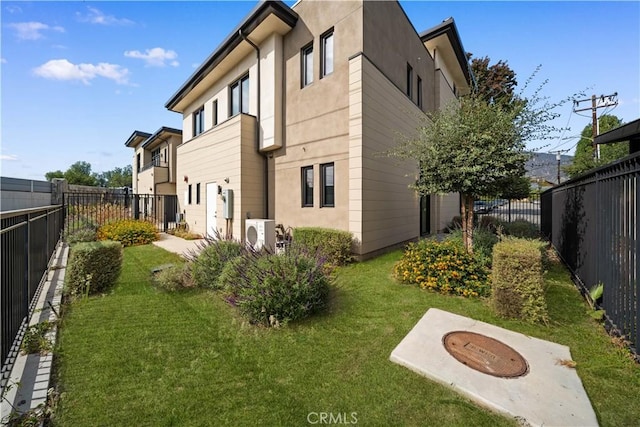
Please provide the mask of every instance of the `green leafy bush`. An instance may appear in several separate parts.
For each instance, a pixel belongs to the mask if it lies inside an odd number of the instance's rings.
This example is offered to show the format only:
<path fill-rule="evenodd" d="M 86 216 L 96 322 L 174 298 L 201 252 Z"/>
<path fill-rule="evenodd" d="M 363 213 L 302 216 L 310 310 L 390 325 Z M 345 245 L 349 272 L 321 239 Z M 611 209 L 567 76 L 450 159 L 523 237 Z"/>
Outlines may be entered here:
<path fill-rule="evenodd" d="M 69 232 L 65 232 L 64 239 L 69 245 L 82 242 L 87 242 L 96 241 L 97 235 L 96 230 L 92 228 L 82 228 Z"/>
<path fill-rule="evenodd" d="M 54 323 L 50 321 L 44 321 L 29 327 L 25 332 L 21 345 L 21 349 L 24 354 L 40 353 L 41 354 L 45 353 L 51 350 L 52 346 L 51 342 L 47 339 L 46 335 L 53 327 Z"/>
<path fill-rule="evenodd" d="M 503 232 L 505 235 L 512 236 L 517 238 L 534 239 L 538 239 L 540 236 L 540 232 L 538 226 L 530 222 L 523 219 L 518 219 L 512 222 L 503 224 Z"/>
<path fill-rule="evenodd" d="M 330 287 L 330 278 L 325 271 L 324 259 L 316 254 L 312 255 L 299 248 L 290 248 L 286 253 L 280 255 L 248 253 L 243 260 L 234 261 L 234 272 L 225 272 L 226 299 L 253 323 L 275 327 L 306 317 L 326 306 Z"/>
<path fill-rule="evenodd" d="M 104 225 L 98 229 L 97 238 L 100 240 L 111 240 L 121 242 L 124 247 L 129 246 L 149 244 L 158 239 L 155 225 L 147 221 L 139 220 L 126 219 L 124 220 L 117 220 Z"/>
<path fill-rule="evenodd" d="M 225 264 L 237 257 L 247 252 L 242 244 L 236 241 L 207 239 L 201 247 L 200 253 L 196 256 L 192 257 L 191 268 L 191 275 L 196 286 L 204 288 L 220 289 L 219 278 Z"/>
<path fill-rule="evenodd" d="M 543 259 L 544 244 L 540 241 L 514 238 L 507 238 L 495 245 L 493 255 L 492 280 L 492 306 L 498 315 L 508 318 L 516 318 L 531 322 L 548 322 L 548 314 L 544 296 Z"/>
<path fill-rule="evenodd" d="M 193 287 L 193 282 L 191 276 L 191 270 L 189 264 L 182 264 L 178 265 L 172 265 L 162 269 L 153 275 L 153 283 L 160 289 L 171 292 Z"/>
<path fill-rule="evenodd" d="M 104 292 L 114 285 L 120 273 L 122 262 L 122 246 L 119 242 L 109 241 L 83 242 L 75 244 L 71 249 L 65 279 L 65 290 L 72 296 L 86 295 Z"/>
<path fill-rule="evenodd" d="M 491 268 L 493 246 L 499 241 L 499 237 L 487 228 L 479 227 L 474 229 L 473 234 L 473 242 L 474 258 L 487 268 Z M 458 229 L 451 232 L 447 238 L 447 240 L 453 241 L 463 247 L 462 230 Z"/>
<path fill-rule="evenodd" d="M 346 231 L 314 227 L 301 227 L 293 229 L 293 241 L 295 245 L 300 245 L 311 252 L 318 252 L 327 259 L 327 263 L 335 266 L 347 264 L 352 260 L 351 250 L 353 238 L 351 233 Z"/>
<path fill-rule="evenodd" d="M 488 281 L 488 270 L 472 255 L 468 254 L 460 242 L 453 240 L 447 240 L 440 242 L 429 239 L 425 239 L 415 243 L 409 243 L 401 259 L 394 267 L 394 277 L 402 283 L 416 284 L 425 289 L 431 289 L 447 294 L 466 296 L 485 296 L 489 294 L 490 288 Z"/>
<path fill-rule="evenodd" d="M 220 289 L 222 289 L 225 296 L 232 296 L 235 294 L 237 285 L 244 277 L 243 272 L 247 271 L 257 259 L 258 253 L 248 252 L 243 255 L 235 257 L 225 264 L 218 278 L 218 285 Z"/>

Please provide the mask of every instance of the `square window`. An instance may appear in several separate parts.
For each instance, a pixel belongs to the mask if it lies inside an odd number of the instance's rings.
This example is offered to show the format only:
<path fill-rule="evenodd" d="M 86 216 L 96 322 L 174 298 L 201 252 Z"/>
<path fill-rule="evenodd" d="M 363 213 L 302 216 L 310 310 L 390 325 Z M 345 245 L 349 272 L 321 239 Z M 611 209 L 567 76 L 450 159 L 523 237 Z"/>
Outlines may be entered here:
<path fill-rule="evenodd" d="M 334 164 L 332 163 L 321 165 L 321 185 L 322 189 L 321 200 L 321 207 L 335 207 L 335 193 L 334 189 L 335 185 Z"/>
<path fill-rule="evenodd" d="M 313 207 L 313 185 L 314 187 L 313 178 L 313 166 L 302 167 L 301 181 L 302 180 L 301 186 L 302 190 L 302 207 Z"/>

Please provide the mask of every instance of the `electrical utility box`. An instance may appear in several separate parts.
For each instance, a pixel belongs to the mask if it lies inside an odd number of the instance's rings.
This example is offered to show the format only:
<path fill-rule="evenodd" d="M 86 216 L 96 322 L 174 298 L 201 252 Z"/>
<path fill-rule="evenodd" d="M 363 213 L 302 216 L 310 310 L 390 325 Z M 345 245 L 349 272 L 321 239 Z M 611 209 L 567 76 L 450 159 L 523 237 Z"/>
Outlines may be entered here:
<path fill-rule="evenodd" d="M 232 219 L 233 217 L 234 204 L 233 203 L 233 189 L 222 189 L 223 207 L 223 217 L 226 219 Z"/>

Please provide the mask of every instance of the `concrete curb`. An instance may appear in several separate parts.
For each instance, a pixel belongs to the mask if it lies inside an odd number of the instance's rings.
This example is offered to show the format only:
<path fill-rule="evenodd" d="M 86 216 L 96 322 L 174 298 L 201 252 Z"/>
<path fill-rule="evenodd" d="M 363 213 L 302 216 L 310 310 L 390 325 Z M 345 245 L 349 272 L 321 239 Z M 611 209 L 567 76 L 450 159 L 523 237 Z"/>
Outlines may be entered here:
<path fill-rule="evenodd" d="M 2 426 L 13 411 L 24 413 L 30 410 L 36 410 L 46 406 L 51 377 L 53 354 L 49 352 L 44 354 L 17 354 L 7 384 L 9 389 L 1 404 L 0 419 Z M 31 313 L 29 324 L 31 326 L 47 320 L 54 322 L 58 319 L 62 298 L 62 293 L 69 249 L 67 245 L 61 242 L 57 246 L 46 276 L 38 295 L 36 304 Z M 55 349 L 57 333 L 57 327 L 54 323 L 52 330 L 45 335 Z"/>

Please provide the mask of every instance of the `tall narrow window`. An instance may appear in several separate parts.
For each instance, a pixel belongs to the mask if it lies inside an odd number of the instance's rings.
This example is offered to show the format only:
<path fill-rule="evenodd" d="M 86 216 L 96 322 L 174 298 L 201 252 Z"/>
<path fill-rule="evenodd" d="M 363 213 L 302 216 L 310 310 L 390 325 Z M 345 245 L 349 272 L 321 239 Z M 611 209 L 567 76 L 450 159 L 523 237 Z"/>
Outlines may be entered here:
<path fill-rule="evenodd" d="M 332 73 L 334 68 L 334 45 L 333 28 L 327 32 L 321 37 L 321 71 L 320 76 L 321 78 L 328 75 Z"/>
<path fill-rule="evenodd" d="M 418 75 L 417 80 L 417 103 L 418 107 L 423 108 L 423 103 L 422 84 L 422 80 Z"/>
<path fill-rule="evenodd" d="M 230 116 L 233 116 L 241 112 L 247 114 L 249 111 L 249 76 L 248 74 L 235 82 L 230 87 Z"/>
<path fill-rule="evenodd" d="M 192 203 L 192 184 L 189 184 L 188 187 L 187 204 L 191 205 Z"/>
<path fill-rule="evenodd" d="M 408 64 L 407 65 L 407 73 L 406 78 L 407 76 L 406 87 L 406 93 L 409 98 L 412 98 L 413 88 L 413 71 L 412 67 Z"/>
<path fill-rule="evenodd" d="M 321 165 L 321 176 L 322 182 L 321 207 L 335 207 L 334 186 L 334 182 L 335 178 L 334 173 L 334 163 Z"/>
<path fill-rule="evenodd" d="M 313 207 L 313 166 L 302 167 L 301 181 L 302 179 L 302 207 Z"/>
<path fill-rule="evenodd" d="M 139 152 L 136 156 L 137 172 L 140 172 L 141 168 L 141 155 Z"/>
<path fill-rule="evenodd" d="M 302 49 L 301 54 L 301 82 L 302 82 L 301 86 L 304 87 L 312 83 L 313 81 L 313 44 L 311 44 Z"/>
<path fill-rule="evenodd" d="M 152 162 L 153 166 L 157 166 L 156 167 L 161 165 L 160 150 L 160 148 L 159 148 L 152 150 Z"/>
<path fill-rule="evenodd" d="M 212 125 L 215 126 L 218 124 L 218 100 L 214 100 L 212 106 Z"/>
<path fill-rule="evenodd" d="M 193 135 L 194 137 L 200 134 L 204 131 L 204 107 L 205 106 L 201 107 L 193 113 Z"/>
<path fill-rule="evenodd" d="M 196 204 L 198 204 L 199 206 L 201 199 L 200 197 L 201 193 L 201 185 L 202 184 L 198 183 L 196 185 Z"/>

